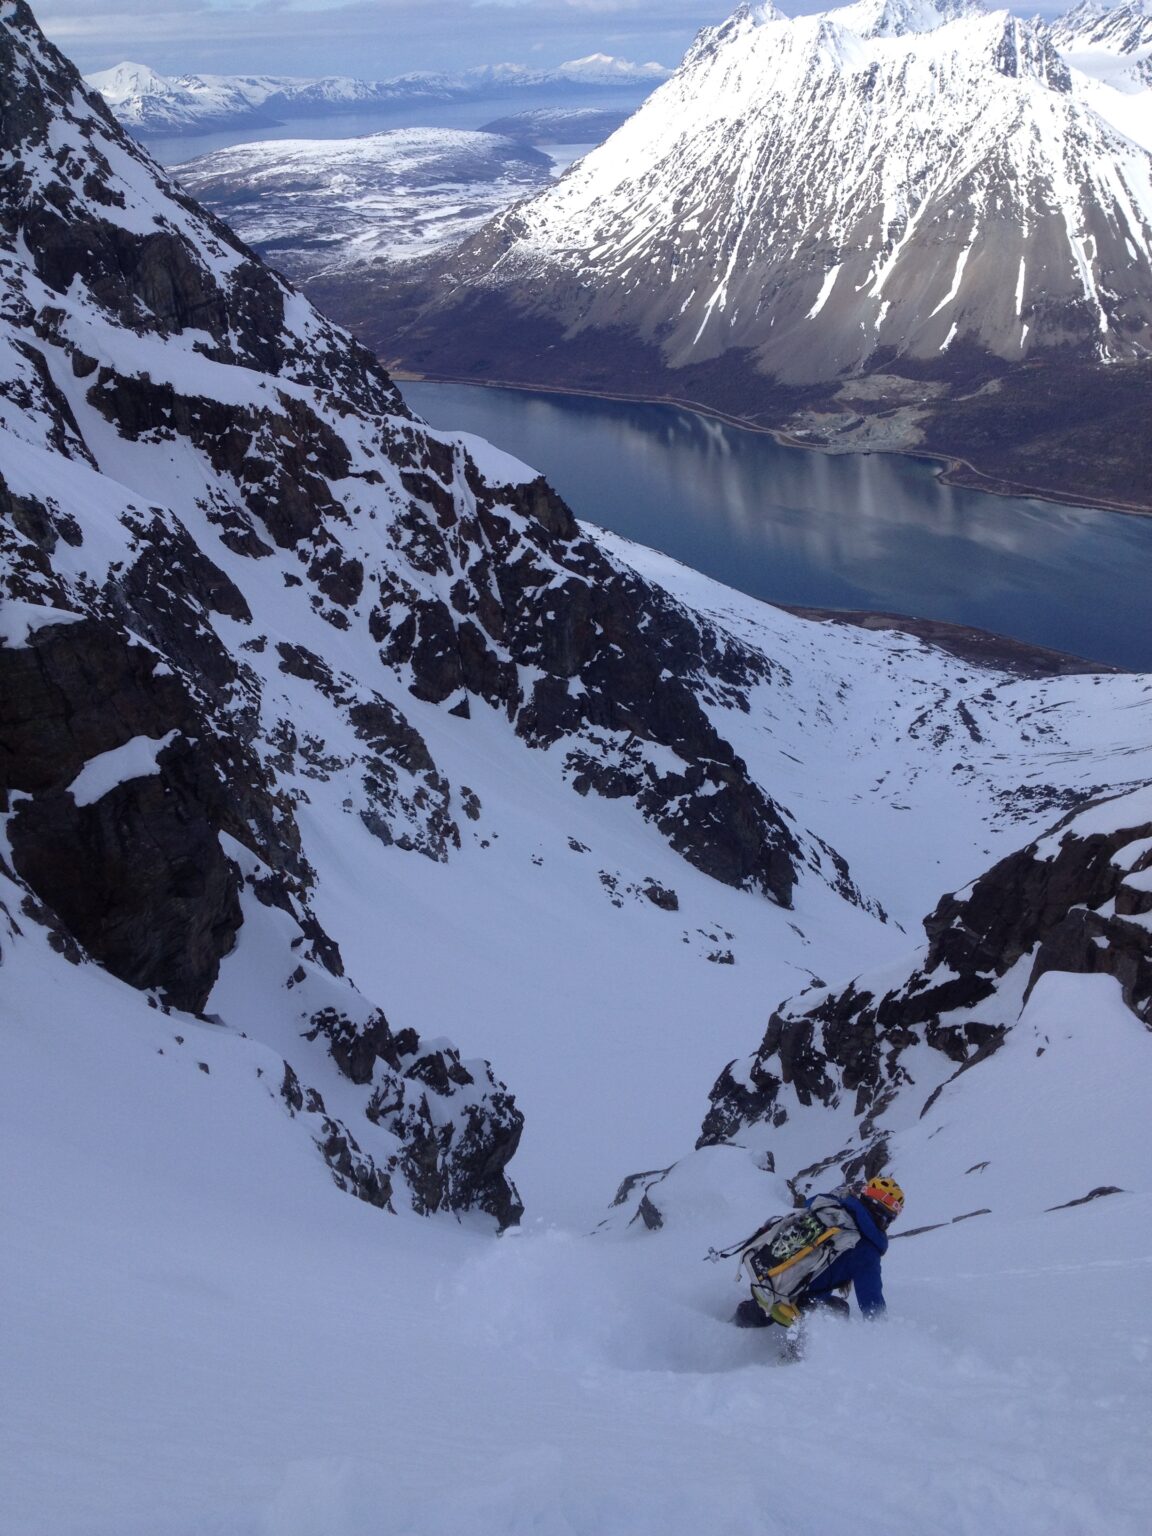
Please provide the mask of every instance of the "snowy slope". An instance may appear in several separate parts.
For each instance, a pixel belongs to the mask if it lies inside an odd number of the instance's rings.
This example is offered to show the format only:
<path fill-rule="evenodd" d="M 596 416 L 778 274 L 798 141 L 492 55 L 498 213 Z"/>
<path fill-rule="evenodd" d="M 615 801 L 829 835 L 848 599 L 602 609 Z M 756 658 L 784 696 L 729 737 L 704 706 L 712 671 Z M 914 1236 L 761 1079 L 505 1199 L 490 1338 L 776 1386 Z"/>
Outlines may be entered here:
<path fill-rule="evenodd" d="M 436 277 L 460 287 L 430 301 L 425 328 L 460 304 L 476 309 L 475 287 L 525 318 L 557 319 L 568 342 L 588 329 L 628 334 L 674 371 L 738 353 L 781 384 L 804 385 L 902 359 L 940 366 L 963 348 L 1011 362 L 1057 347 L 1113 358 L 1147 356 L 1152 303 L 1152 159 L 1108 124 L 1077 90 L 1046 26 L 983 10 L 977 0 L 941 4 L 870 0 L 820 15 L 787 19 L 770 6 L 741 7 L 727 23 L 702 33 L 678 70 L 610 140 L 589 155 L 554 188 L 496 220 Z"/>
<path fill-rule="evenodd" d="M 1001 1137 L 995 1173 L 978 1181 L 1007 1198 L 1057 1198 L 1069 1169 L 1051 1161 L 1051 1149 L 1062 1129 L 1076 1140 L 1076 1162 L 1088 1182 L 1065 1199 L 1115 1191 L 1121 1169 L 1108 1176 L 1107 1165 L 1134 1129 L 1132 1068 L 1117 1051 L 1141 1051 L 1139 1027 L 1152 1020 L 1152 792 L 1146 788 L 1105 798 L 1062 819 L 1046 836 L 1004 858 L 964 889 L 943 898 L 923 923 L 928 942 L 910 964 L 865 972 L 843 987 L 811 986 L 775 1010 L 757 1056 L 729 1064 L 714 1089 L 702 1142 L 730 1140 L 770 1153 L 778 1168 L 798 1173 L 803 1188 L 838 1164 L 849 1174 L 889 1163 L 914 1124 L 932 1115 L 943 1147 L 958 1139 L 966 1151 L 989 1124 L 956 1138 L 950 1129 L 971 1077 L 1013 1093 L 1022 1062 L 1084 1047 L 1086 1025 L 1069 1028 L 1079 1014 L 1103 1010 L 1093 1065 L 1086 1069 L 1085 1098 L 1109 1102 L 1117 1112 L 1114 1135 L 1078 1146 L 1084 1108 L 1075 1095 L 1049 1098 L 1041 1081 L 1054 1065 L 1035 1066 L 1036 1083 L 1027 1096 L 1035 1146 L 1010 1153 L 1014 1168 L 1005 1168 L 1003 1155 L 1013 1136 Z M 951 1191 L 938 1178 L 928 1221 L 948 1220 L 963 1213 L 941 1207 L 960 1198 L 961 1178 L 984 1168 L 959 1168 L 951 1161 Z M 833 1153 L 811 1158 L 813 1132 L 824 1138 L 838 1121 L 842 1145 Z M 1044 1029 L 1049 1018 L 1059 1032 L 1050 1040 Z M 1114 1046 L 1104 1031 L 1119 1029 Z"/>
<path fill-rule="evenodd" d="M 233 146 L 175 167 L 172 174 L 189 193 L 201 200 L 294 281 L 382 262 L 411 260 L 459 242 L 495 212 L 549 184 L 553 164 L 546 155 L 493 133 L 407 128 L 345 140 L 276 140 Z"/>
<path fill-rule="evenodd" d="M 1087 1093 L 1098 1065 L 1133 1099 L 1146 1075 L 1147 1036 L 1097 977 L 1061 1011 L 1038 995 L 1030 1024 L 1052 1043 L 1039 1063 L 1045 1094 L 1021 1137 L 1019 1103 L 1036 1103 L 1036 1056 L 1024 1037 L 996 1083 L 968 1073 L 951 1108 L 946 1171 L 934 1162 L 938 1119 L 911 1129 L 900 1148 L 912 1215 L 995 1205 L 993 1214 L 894 1243 L 885 1265 L 890 1314 L 885 1325 L 814 1327 L 803 1366 L 779 1368 L 772 1338 L 731 1329 L 726 1320 L 741 1293 L 728 1266 L 700 1263 L 705 1247 L 734 1240 L 788 1201 L 786 1189 L 739 1150 L 712 1148 L 684 1166 L 662 1230 L 588 1236 L 535 1223 L 502 1240 L 400 1217 L 385 1225 L 366 1205 L 333 1199 L 312 1179 L 291 1123 L 261 1087 L 259 1048 L 200 1026 L 177 1030 L 128 998 L 84 989 L 85 1018 L 73 1020 L 72 970 L 54 973 L 46 949 L 4 994 L 20 1001 L 0 1040 L 12 1113 L 0 1119 L 5 1243 L 0 1267 L 5 1393 L 0 1419 L 3 1536 L 175 1536 L 194 1531 L 243 1536 L 442 1536 L 445 1532 L 693 1536 L 716 1528 L 746 1536 L 910 1536 L 1010 1530 L 1024 1536 L 1141 1536 L 1151 1491 L 1146 1453 L 1149 1166 L 1140 1105 Z M 1045 1214 L 1099 1177 L 1131 1192 Z M 901 1452 L 884 1478 L 875 1477 L 876 1435 Z M 1077 1106 L 1076 1154 L 1070 1152 L 1061 1104 Z M 983 1173 L 953 1175 L 993 1155 Z"/>

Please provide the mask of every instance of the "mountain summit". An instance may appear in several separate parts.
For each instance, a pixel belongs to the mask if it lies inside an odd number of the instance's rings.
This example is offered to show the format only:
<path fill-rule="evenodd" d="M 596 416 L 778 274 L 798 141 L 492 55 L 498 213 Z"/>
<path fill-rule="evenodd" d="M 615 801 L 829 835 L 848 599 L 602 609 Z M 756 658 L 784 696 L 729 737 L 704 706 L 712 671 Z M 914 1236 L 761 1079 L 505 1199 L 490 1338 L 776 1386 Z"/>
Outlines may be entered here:
<path fill-rule="evenodd" d="M 620 130 L 544 193 L 498 217 L 435 271 L 401 340 L 400 358 L 411 367 L 447 372 L 443 340 L 468 325 L 467 372 L 520 381 L 545 379 L 694 399 L 779 425 L 789 405 L 864 375 L 897 374 L 929 388 L 894 390 L 885 405 L 897 406 L 1057 358 L 1080 365 L 1146 361 L 1152 348 L 1152 158 L 1083 101 L 1047 27 L 961 0 L 862 0 L 841 10 L 789 19 L 770 6 L 740 8 L 725 24 L 701 33 L 679 70 Z"/>

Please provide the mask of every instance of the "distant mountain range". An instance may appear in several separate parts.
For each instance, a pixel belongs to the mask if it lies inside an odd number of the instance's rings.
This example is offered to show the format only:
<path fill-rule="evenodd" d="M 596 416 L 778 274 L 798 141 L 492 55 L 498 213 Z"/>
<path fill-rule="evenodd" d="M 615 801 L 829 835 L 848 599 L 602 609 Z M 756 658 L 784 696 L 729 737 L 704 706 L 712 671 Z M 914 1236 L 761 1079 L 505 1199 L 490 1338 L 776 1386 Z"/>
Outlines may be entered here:
<path fill-rule="evenodd" d="M 1152 94 L 1143 82 L 1151 23 L 1143 7 L 1075 11 L 1055 27 L 984 10 L 977 0 L 865 0 L 838 10 L 789 20 L 771 5 L 741 6 L 725 24 L 702 32 L 680 68 L 618 132 L 535 198 L 504 213 L 428 271 L 422 285 L 386 294 L 388 322 L 372 340 L 397 364 L 423 373 L 670 397 L 700 403 L 817 441 L 851 447 L 923 447 L 978 464 L 988 480 L 1129 505 L 1152 506 L 1152 471 L 1125 446 L 1143 440 L 1152 400 Z"/>
<path fill-rule="evenodd" d="M 560 106 L 531 108 L 495 119 L 482 125 L 484 131 L 509 137 L 520 142 L 543 144 L 592 144 L 600 142 L 620 127 L 630 113 L 585 106 Z"/>
<path fill-rule="evenodd" d="M 600 53 L 565 62 L 550 70 L 534 70 L 511 64 L 481 67 L 456 74 L 417 72 L 376 82 L 346 77 L 303 78 L 267 75 L 188 74 L 176 77 L 163 76 L 145 65 L 126 62 L 87 77 L 87 83 L 100 92 L 121 123 L 136 135 L 172 135 L 276 125 L 284 117 L 323 117 L 349 112 L 481 99 L 498 95 L 547 92 L 559 96 L 655 88 L 672 72 L 657 63 L 634 63 Z"/>
<path fill-rule="evenodd" d="M 1152 10 L 1146 0 L 1139 0 L 1111 9 L 1085 1 L 1052 24 L 1052 34 L 1057 47 L 1064 53 L 1076 56 L 1077 68 L 1110 78 L 1117 84 L 1125 80 L 1137 87 L 1152 80 Z"/>

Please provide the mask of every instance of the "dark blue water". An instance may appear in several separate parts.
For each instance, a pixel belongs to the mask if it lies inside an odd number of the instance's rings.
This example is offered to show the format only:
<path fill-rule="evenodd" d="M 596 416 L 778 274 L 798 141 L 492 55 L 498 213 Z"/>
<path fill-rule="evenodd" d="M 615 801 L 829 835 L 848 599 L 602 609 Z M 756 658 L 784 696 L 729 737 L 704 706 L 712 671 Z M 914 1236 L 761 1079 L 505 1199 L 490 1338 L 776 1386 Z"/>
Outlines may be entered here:
<path fill-rule="evenodd" d="M 476 432 L 544 472 L 579 517 L 657 549 L 754 597 L 781 603 L 895 612 L 970 625 L 1095 660 L 1140 670 L 1152 670 L 1152 518 L 1064 507 L 1029 499 L 1000 497 L 941 484 L 935 464 L 895 455 L 831 455 L 778 445 L 772 438 L 671 407 L 445 384 L 415 383 L 401 385 L 413 408 L 436 427 Z"/>
<path fill-rule="evenodd" d="M 553 90 L 534 91 L 525 88 L 485 97 L 446 102 L 430 100 L 388 104 L 357 111 L 285 117 L 272 125 L 225 129 L 192 135 L 147 134 L 141 137 L 152 155 L 164 165 L 176 165 L 235 144 L 282 139 L 342 139 L 407 127 L 441 127 L 473 131 L 498 118 L 541 107 L 591 107 L 628 113 L 640 105 L 648 91 L 641 87 L 634 90 L 616 88 L 599 92 L 558 93 Z"/>

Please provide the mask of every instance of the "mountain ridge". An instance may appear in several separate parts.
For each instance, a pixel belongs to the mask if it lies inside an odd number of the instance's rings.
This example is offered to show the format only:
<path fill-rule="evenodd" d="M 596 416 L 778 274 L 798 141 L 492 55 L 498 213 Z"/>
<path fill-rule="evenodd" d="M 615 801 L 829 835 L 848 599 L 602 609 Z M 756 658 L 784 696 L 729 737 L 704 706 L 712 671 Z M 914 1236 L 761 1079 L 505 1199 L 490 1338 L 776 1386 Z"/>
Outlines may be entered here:
<path fill-rule="evenodd" d="M 514 64 L 483 66 L 457 73 L 413 72 L 379 81 L 340 76 L 320 77 L 195 74 L 164 76 L 148 66 L 126 61 L 86 77 L 130 131 L 146 136 L 201 133 L 275 125 L 281 117 L 326 116 L 426 102 L 430 104 L 483 99 L 489 94 L 548 91 L 561 95 L 629 90 L 657 84 L 671 72 L 654 63 L 639 64 L 602 53 L 561 63 L 553 69 L 532 69 Z"/>
<path fill-rule="evenodd" d="M 321 317 L 221 224 L 174 187 L 42 36 L 23 0 L 3 10 L 5 199 L 2 217 L 4 453 L 0 500 L 4 521 L 3 750 L 7 868 L 17 910 L 56 933 L 62 952 L 149 993 L 157 1006 L 253 1028 L 285 1055 L 283 1101 L 307 1118 L 336 1179 L 377 1204 L 486 1212 L 507 1226 L 521 1209 L 505 1169 L 519 1142 L 523 1117 L 489 1066 L 390 1022 L 345 976 L 341 951 L 315 911 L 325 834 L 308 821 L 323 784 L 338 823 L 353 820 L 363 843 L 439 864 L 452 859 L 483 812 L 475 791 L 444 774 L 424 732 L 490 715 L 512 756 L 561 747 L 560 785 L 627 804 L 691 865 L 788 907 L 800 868 L 822 871 L 840 898 L 872 909 L 831 847 L 788 824 L 710 717 L 704 701 L 739 710 L 744 688 L 773 668 L 603 554 L 535 472 L 481 443 L 433 433 L 415 421 L 377 361 Z"/>

